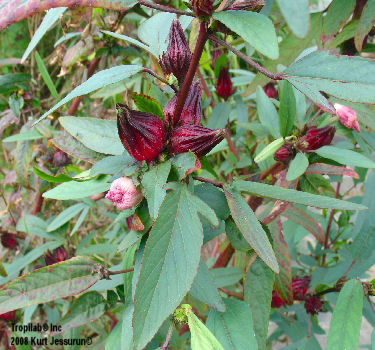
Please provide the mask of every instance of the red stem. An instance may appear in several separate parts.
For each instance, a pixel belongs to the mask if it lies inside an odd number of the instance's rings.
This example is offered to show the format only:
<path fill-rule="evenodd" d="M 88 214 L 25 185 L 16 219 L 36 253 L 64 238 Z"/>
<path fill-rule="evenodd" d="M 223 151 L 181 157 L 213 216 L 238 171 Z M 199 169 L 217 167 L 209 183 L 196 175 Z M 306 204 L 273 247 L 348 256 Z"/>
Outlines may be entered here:
<path fill-rule="evenodd" d="M 231 258 L 235 251 L 231 243 L 228 243 L 224 250 L 219 256 L 214 265 L 213 268 L 226 267 L 229 262 Z"/>

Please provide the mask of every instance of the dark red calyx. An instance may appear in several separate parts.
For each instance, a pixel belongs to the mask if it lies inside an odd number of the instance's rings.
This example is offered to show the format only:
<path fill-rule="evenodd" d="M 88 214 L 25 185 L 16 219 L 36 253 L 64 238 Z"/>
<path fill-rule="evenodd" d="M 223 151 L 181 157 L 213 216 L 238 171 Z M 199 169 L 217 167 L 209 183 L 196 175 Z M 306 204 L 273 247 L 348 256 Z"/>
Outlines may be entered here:
<path fill-rule="evenodd" d="M 3 246 L 3 247 L 11 249 L 15 247 L 18 243 L 17 239 L 12 235 L 6 233 L 1 235 L 1 243 Z"/>
<path fill-rule="evenodd" d="M 312 296 L 308 298 L 307 298 L 304 305 L 306 312 L 310 314 L 318 314 L 322 309 L 322 303 L 320 299 L 316 296 Z"/>
<path fill-rule="evenodd" d="M 216 89 L 217 95 L 227 100 L 234 92 L 231 81 L 228 68 L 222 67 L 220 70 L 219 76 L 217 82 Z"/>
<path fill-rule="evenodd" d="M 278 94 L 274 84 L 272 83 L 268 83 L 268 84 L 264 86 L 264 91 L 269 98 L 277 98 Z"/>
<path fill-rule="evenodd" d="M 284 303 L 282 299 L 279 296 L 276 291 L 274 291 L 272 292 L 272 296 L 271 307 L 274 308 L 279 308 L 284 305 Z"/>
<path fill-rule="evenodd" d="M 61 246 L 61 247 L 56 248 L 53 252 L 49 251 L 44 255 L 44 258 L 47 266 L 50 265 L 51 265 L 67 260 L 68 256 L 66 251 L 64 247 Z"/>
<path fill-rule="evenodd" d="M 117 120 L 118 132 L 121 142 L 131 156 L 138 161 L 143 161 L 150 162 L 158 157 L 164 146 L 166 134 L 163 122 L 156 116 L 148 113 L 131 110 L 125 105 L 121 104 L 117 104 L 118 114 Z"/>
<path fill-rule="evenodd" d="M 213 10 L 213 1 L 211 0 L 192 0 L 191 3 L 194 11 L 198 17 L 206 16 L 210 16 L 212 14 Z"/>
<path fill-rule="evenodd" d="M 53 161 L 52 159 L 53 164 L 57 167 L 63 167 L 71 163 L 71 161 L 69 157 L 66 153 L 61 151 L 57 151 L 53 156 Z"/>
<path fill-rule="evenodd" d="M 305 298 L 306 293 L 308 289 L 309 284 L 311 280 L 311 277 L 307 276 L 302 277 L 293 279 L 292 284 L 293 296 L 294 300 L 304 300 Z"/>
<path fill-rule="evenodd" d="M 288 162 L 294 158 L 296 154 L 296 150 L 294 148 L 290 143 L 286 142 L 287 143 L 284 143 L 282 147 L 277 150 L 274 154 L 274 158 L 276 161 L 287 162 Z"/>
<path fill-rule="evenodd" d="M 15 311 L 11 311 L 1 314 L 0 313 L 0 318 L 4 320 L 5 321 L 11 321 L 15 319 L 16 311 L 14 310 Z"/>
<path fill-rule="evenodd" d="M 310 126 L 307 130 L 305 135 L 299 139 L 297 147 L 301 150 L 306 152 L 313 151 L 319 148 L 330 144 L 335 134 L 336 129 L 332 126 L 327 126 L 322 128 L 318 128 L 314 126 Z"/>

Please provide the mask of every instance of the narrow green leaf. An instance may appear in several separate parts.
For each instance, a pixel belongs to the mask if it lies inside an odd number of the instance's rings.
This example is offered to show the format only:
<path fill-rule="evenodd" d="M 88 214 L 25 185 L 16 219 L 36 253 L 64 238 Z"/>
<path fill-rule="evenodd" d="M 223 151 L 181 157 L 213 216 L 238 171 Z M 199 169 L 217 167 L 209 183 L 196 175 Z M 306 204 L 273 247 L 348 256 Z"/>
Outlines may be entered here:
<path fill-rule="evenodd" d="M 349 350 L 353 350 L 357 349 L 362 321 L 362 311 L 364 294 L 362 286 L 360 281 L 352 279 L 346 282 L 340 293 L 335 306 L 330 324 L 327 342 L 327 350 L 341 350 L 345 349 Z"/>
<path fill-rule="evenodd" d="M 274 281 L 274 274 L 258 257 L 253 264 L 252 264 L 247 273 L 244 286 L 244 300 L 250 307 L 254 324 L 253 326 L 258 346 L 258 350 L 266 350 L 266 341 L 268 332 L 269 320 L 271 308 L 272 293 Z"/>
<path fill-rule="evenodd" d="M 43 134 L 42 136 L 36 129 L 32 129 L 13 135 L 9 136 L 3 139 L 2 142 L 6 143 L 9 142 L 26 141 L 31 140 L 35 140 L 43 138 Z"/>
<path fill-rule="evenodd" d="M 308 158 L 304 154 L 299 152 L 291 162 L 290 162 L 286 178 L 287 181 L 292 181 L 296 179 L 303 174 L 304 174 L 309 164 Z"/>
<path fill-rule="evenodd" d="M 55 176 L 52 176 L 47 174 L 39 169 L 35 167 L 33 169 L 35 174 L 40 178 L 49 182 L 56 183 L 68 182 L 73 180 L 74 179 L 65 174 L 59 174 Z"/>
<path fill-rule="evenodd" d="M 254 160 L 257 164 L 258 163 L 270 157 L 271 156 L 284 144 L 285 140 L 284 138 L 280 138 L 275 140 L 264 148 L 255 158 Z"/>
<path fill-rule="evenodd" d="M 242 192 L 246 192 L 257 196 L 277 199 L 294 203 L 321 208 L 339 209 L 346 210 L 363 210 L 368 208 L 363 205 L 328 197 L 312 194 L 290 189 L 286 189 L 276 186 L 247 181 L 240 180 L 233 183 L 233 184 L 236 189 Z"/>
<path fill-rule="evenodd" d="M 58 100 L 59 100 L 59 96 L 55 86 L 51 78 L 45 65 L 44 64 L 42 59 L 37 51 L 35 51 L 35 58 L 39 71 L 51 94 Z"/>
<path fill-rule="evenodd" d="M 78 229 L 79 229 L 86 217 L 89 211 L 90 207 L 86 206 L 85 207 L 78 218 L 70 234 L 71 237 Z"/>
<path fill-rule="evenodd" d="M 63 225 L 81 212 L 86 206 L 86 205 L 82 203 L 78 203 L 69 207 L 63 211 L 49 224 L 47 228 L 47 232 L 50 232 L 55 230 Z"/>
<path fill-rule="evenodd" d="M 256 252 L 261 259 L 274 271 L 278 273 L 279 269 L 275 255 L 272 249 L 272 247 L 262 226 L 259 222 L 254 213 L 247 203 L 238 192 L 232 190 L 232 188 L 226 186 L 224 189 L 228 204 L 232 217 L 245 239 Z"/>
<path fill-rule="evenodd" d="M 294 122 L 296 117 L 296 101 L 295 96 L 292 85 L 286 81 L 282 81 L 280 84 L 280 96 L 279 119 L 279 124 L 280 132 L 281 136 L 285 137 L 291 134 L 293 130 L 294 126 Z"/>
<path fill-rule="evenodd" d="M 267 17 L 261 14 L 254 12 L 240 10 L 238 11 L 228 11 L 216 12 L 213 14 L 213 18 L 220 21 L 243 38 L 246 41 L 257 50 L 266 56 L 272 59 L 277 59 L 279 56 L 279 49 L 275 29 L 271 20 Z"/>
<path fill-rule="evenodd" d="M 375 162 L 361 154 L 357 152 L 332 146 L 324 146 L 315 151 L 317 154 L 323 157 L 334 160 L 342 164 L 355 166 L 367 168 L 375 168 Z"/>
<path fill-rule="evenodd" d="M 294 34 L 299 38 L 304 38 L 308 34 L 310 22 L 309 8 L 309 4 L 308 0 L 300 0 L 296 1 L 284 0 L 277 0 L 278 5 L 288 25 Z"/>

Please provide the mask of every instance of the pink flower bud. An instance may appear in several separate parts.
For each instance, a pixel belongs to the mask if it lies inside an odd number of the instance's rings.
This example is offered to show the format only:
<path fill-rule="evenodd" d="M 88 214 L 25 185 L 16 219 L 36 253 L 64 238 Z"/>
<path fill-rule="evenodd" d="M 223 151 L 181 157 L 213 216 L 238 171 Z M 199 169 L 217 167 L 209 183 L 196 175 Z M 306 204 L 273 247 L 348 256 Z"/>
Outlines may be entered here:
<path fill-rule="evenodd" d="M 174 20 L 170 29 L 169 36 L 169 43 L 167 49 L 159 60 L 159 63 L 165 75 L 173 74 L 177 79 L 181 87 L 184 79 L 187 72 L 189 68 L 190 63 L 192 59 L 192 54 L 180 23 L 178 20 Z"/>
<path fill-rule="evenodd" d="M 6 248 L 12 249 L 13 248 L 18 244 L 17 240 L 13 235 L 5 233 L 1 235 L 1 244 Z"/>
<path fill-rule="evenodd" d="M 222 130 L 218 129 L 213 130 L 202 126 L 196 125 L 183 125 L 173 130 L 170 138 L 169 143 L 168 149 L 170 154 L 174 155 L 186 152 L 191 151 L 198 157 L 204 156 L 206 154 L 224 138 L 224 134 Z"/>
<path fill-rule="evenodd" d="M 130 155 L 136 160 L 150 162 L 156 158 L 157 158 L 164 146 L 166 135 L 163 122 L 156 116 L 152 114 L 131 110 L 126 106 L 122 104 L 116 104 L 119 111 L 117 119 L 118 133 L 122 143 Z"/>
<path fill-rule="evenodd" d="M 199 81 L 195 81 L 190 88 L 182 111 L 178 119 L 174 117 L 174 113 L 176 106 L 177 99 L 177 95 L 172 98 L 167 104 L 164 109 L 165 121 L 167 125 L 170 124 L 173 126 L 177 124 L 182 125 L 192 124 L 197 125 L 199 124 L 201 117 L 201 93 L 202 95 L 201 87 Z"/>
<path fill-rule="evenodd" d="M 310 296 L 305 302 L 304 306 L 307 313 L 312 314 L 317 314 L 321 311 L 322 307 L 322 303 L 320 299 L 316 296 Z"/>
<path fill-rule="evenodd" d="M 135 206 L 140 203 L 143 197 L 142 193 L 138 191 L 131 178 L 121 177 L 112 182 L 110 189 L 104 198 L 106 198 L 113 202 L 116 207 L 121 210 L 131 209 Z"/>
<path fill-rule="evenodd" d="M 264 87 L 264 91 L 269 98 L 277 98 L 278 94 L 276 89 L 273 83 L 269 83 L 265 86 Z"/>
<path fill-rule="evenodd" d="M 357 118 L 357 113 L 352 109 L 344 105 L 343 105 L 336 103 L 334 106 L 336 110 L 337 115 L 339 118 L 340 123 L 346 127 L 354 130 L 358 132 L 361 132 L 359 124 Z"/>
<path fill-rule="evenodd" d="M 232 87 L 232 83 L 229 75 L 229 71 L 228 68 L 221 67 L 219 75 L 217 82 L 216 89 L 217 95 L 225 99 L 226 100 L 232 95 L 234 91 Z"/>

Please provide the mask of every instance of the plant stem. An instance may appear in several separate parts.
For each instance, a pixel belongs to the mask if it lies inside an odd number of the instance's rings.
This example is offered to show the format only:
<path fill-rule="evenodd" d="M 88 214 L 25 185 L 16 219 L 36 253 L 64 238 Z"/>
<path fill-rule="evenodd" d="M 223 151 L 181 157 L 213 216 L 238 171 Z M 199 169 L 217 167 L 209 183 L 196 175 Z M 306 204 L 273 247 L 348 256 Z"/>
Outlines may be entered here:
<path fill-rule="evenodd" d="M 174 322 L 172 321 L 170 326 L 164 343 L 160 348 L 160 350 L 167 350 L 168 348 L 169 343 L 172 336 L 174 326 Z"/>
<path fill-rule="evenodd" d="M 207 39 L 207 32 L 206 23 L 200 23 L 200 28 L 196 44 L 191 62 L 180 91 L 177 98 L 176 106 L 174 114 L 174 120 L 178 120 L 181 113 L 184 105 L 195 74 Z"/>
<path fill-rule="evenodd" d="M 148 1 L 142 0 L 138 0 L 138 3 L 144 6 L 154 9 L 164 12 L 176 13 L 177 14 L 184 15 L 188 16 L 195 17 L 195 14 L 191 12 L 189 12 L 182 10 L 173 8 L 168 6 L 152 3 Z"/>
<path fill-rule="evenodd" d="M 214 181 L 200 177 L 196 176 L 194 176 L 193 179 L 199 181 L 206 183 L 212 184 L 214 186 L 221 188 L 223 187 L 223 183 Z"/>
<path fill-rule="evenodd" d="M 219 288 L 219 290 L 220 290 L 229 296 L 231 296 L 241 300 L 244 300 L 244 296 L 241 294 L 233 292 L 225 288 Z"/>
<path fill-rule="evenodd" d="M 228 243 L 224 250 L 219 256 L 214 265 L 213 268 L 225 267 L 229 262 L 231 258 L 235 251 L 231 243 Z"/>
<path fill-rule="evenodd" d="M 225 47 L 231 51 L 236 55 L 247 63 L 254 68 L 267 77 L 273 80 L 281 80 L 283 79 L 283 75 L 282 73 L 276 74 L 269 71 L 251 59 L 247 56 L 230 45 L 223 40 L 219 38 L 212 34 L 208 34 L 208 38 L 217 43 Z"/>
<path fill-rule="evenodd" d="M 158 75 L 150 69 L 146 68 L 143 68 L 143 72 L 147 73 L 151 75 L 160 81 L 169 86 L 173 89 L 176 94 L 178 91 L 175 85 L 174 84 L 170 85 L 167 80 L 164 79 Z"/>
<path fill-rule="evenodd" d="M 117 271 L 108 271 L 108 275 L 113 275 L 126 273 L 134 271 L 134 268 L 130 268 L 128 269 Z"/>

